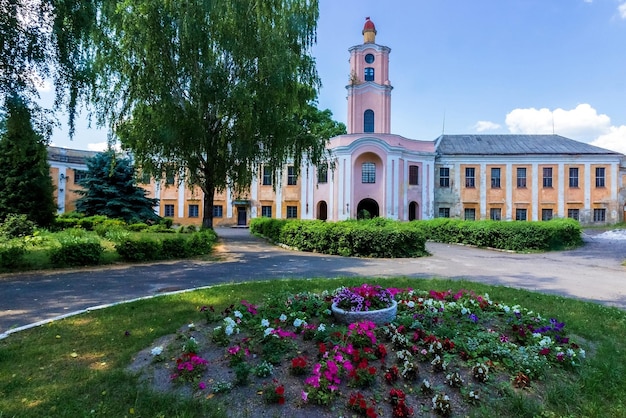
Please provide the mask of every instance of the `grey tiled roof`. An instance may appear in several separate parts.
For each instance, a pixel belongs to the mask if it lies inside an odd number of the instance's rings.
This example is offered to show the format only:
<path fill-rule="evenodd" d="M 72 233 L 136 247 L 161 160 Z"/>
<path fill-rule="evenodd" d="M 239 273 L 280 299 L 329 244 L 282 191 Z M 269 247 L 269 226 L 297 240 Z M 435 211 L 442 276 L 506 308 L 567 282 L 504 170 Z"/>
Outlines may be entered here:
<path fill-rule="evenodd" d="M 48 160 L 52 161 L 79 164 L 85 164 L 87 159 L 95 156 L 98 152 L 82 150 L 77 150 L 65 148 L 60 147 L 48 146 Z"/>
<path fill-rule="evenodd" d="M 471 135 L 442 135 L 436 141 L 438 154 L 445 155 L 461 154 L 466 155 L 516 155 L 539 154 L 557 154 L 576 155 L 585 154 L 608 155 L 621 155 L 615 152 L 557 135 L 538 135 L 516 134 L 486 135 L 473 134 Z"/>

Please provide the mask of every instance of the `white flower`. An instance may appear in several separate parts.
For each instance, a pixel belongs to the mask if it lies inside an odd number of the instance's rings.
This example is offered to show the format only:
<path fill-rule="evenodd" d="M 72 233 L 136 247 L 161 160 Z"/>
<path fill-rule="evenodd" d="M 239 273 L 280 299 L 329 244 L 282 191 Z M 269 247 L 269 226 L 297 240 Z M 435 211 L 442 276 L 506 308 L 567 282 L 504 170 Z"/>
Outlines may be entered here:
<path fill-rule="evenodd" d="M 566 352 L 568 357 L 574 357 L 575 353 L 571 348 L 568 348 Z"/>
<path fill-rule="evenodd" d="M 531 335 L 535 338 L 541 338 L 542 336 L 542 334 L 540 333 L 534 333 Z"/>
<path fill-rule="evenodd" d="M 586 357 L 586 353 L 584 349 L 580 348 L 579 351 L 579 356 L 584 359 Z"/>
<path fill-rule="evenodd" d="M 274 328 L 266 328 L 264 332 L 264 335 L 265 337 L 271 334 L 274 330 Z"/>
<path fill-rule="evenodd" d="M 293 323 L 293 326 L 297 328 L 301 326 L 306 326 L 306 322 L 303 320 L 299 318 L 296 318 Z"/>
<path fill-rule="evenodd" d="M 326 330 L 326 326 L 322 323 L 320 323 L 318 327 L 318 331 L 322 332 Z"/>
<path fill-rule="evenodd" d="M 231 318 L 230 317 L 226 317 L 225 319 L 224 317 L 224 322 L 225 322 L 227 326 L 235 327 L 236 326 L 236 322 Z"/>
<path fill-rule="evenodd" d="M 409 301 L 407 304 L 408 307 L 410 308 L 414 308 L 415 306 L 415 302 L 413 301 Z"/>
<path fill-rule="evenodd" d="M 234 311 L 233 315 L 238 318 L 242 318 L 243 316 L 243 315 L 240 311 L 236 310 L 237 311 Z"/>
<path fill-rule="evenodd" d="M 225 334 L 228 336 L 232 335 L 234 331 L 234 327 L 231 325 L 227 325 L 225 328 Z"/>
<path fill-rule="evenodd" d="M 510 307 L 505 305 L 504 307 L 503 305 L 503 309 L 505 313 L 509 313 L 511 309 Z"/>
<path fill-rule="evenodd" d="M 161 346 L 156 346 L 151 350 L 151 354 L 154 356 L 158 356 L 162 354 L 163 350 L 163 347 Z"/>
<path fill-rule="evenodd" d="M 190 323 L 189 325 L 188 323 L 188 329 L 192 330 L 195 329 L 195 325 L 194 323 Z"/>
<path fill-rule="evenodd" d="M 279 319 L 281 322 L 285 322 L 287 318 L 287 317 L 284 313 L 280 315 Z"/>
<path fill-rule="evenodd" d="M 470 312 L 467 308 L 463 307 L 461 310 L 461 314 L 464 315 L 465 315 Z"/>
<path fill-rule="evenodd" d="M 552 341 L 550 337 L 548 336 L 544 336 L 540 342 L 539 340 L 539 345 L 543 347 L 544 346 L 548 346 L 552 344 Z"/>
<path fill-rule="evenodd" d="M 264 327 L 268 327 L 269 325 L 269 321 L 266 319 L 262 319 L 261 324 Z"/>

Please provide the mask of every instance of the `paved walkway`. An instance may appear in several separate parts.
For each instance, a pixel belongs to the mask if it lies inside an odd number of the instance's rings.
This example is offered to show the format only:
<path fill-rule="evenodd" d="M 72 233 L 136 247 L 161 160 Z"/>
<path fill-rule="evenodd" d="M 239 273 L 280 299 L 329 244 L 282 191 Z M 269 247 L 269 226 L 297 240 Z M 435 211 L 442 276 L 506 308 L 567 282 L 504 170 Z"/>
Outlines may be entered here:
<path fill-rule="evenodd" d="M 462 278 L 497 285 L 502 285 L 578 298 L 626 309 L 626 268 L 620 265 L 626 257 L 626 240 L 606 240 L 585 234 L 586 245 L 576 250 L 541 254 L 516 254 L 452 245 L 428 243 L 427 248 L 433 256 L 414 259 L 367 259 L 338 257 L 285 250 L 250 235 L 247 229 L 218 228 L 221 244 L 218 250 L 219 261 L 185 261 L 62 272 L 57 271 L 32 274 L 23 274 L 0 277 L 0 334 L 8 330 L 89 308 L 162 293 L 217 284 L 278 278 L 303 278 L 348 276 L 381 277 L 397 276 Z"/>

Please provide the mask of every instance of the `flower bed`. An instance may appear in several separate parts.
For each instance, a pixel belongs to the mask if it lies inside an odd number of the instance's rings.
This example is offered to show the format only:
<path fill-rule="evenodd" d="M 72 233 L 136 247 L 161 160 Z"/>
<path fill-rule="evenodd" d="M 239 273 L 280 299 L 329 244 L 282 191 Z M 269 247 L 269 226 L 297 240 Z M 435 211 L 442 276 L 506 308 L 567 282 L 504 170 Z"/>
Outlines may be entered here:
<path fill-rule="evenodd" d="M 470 291 L 451 292 L 386 289 L 397 303 L 397 318 L 389 324 L 379 325 L 366 321 L 344 324 L 335 323 L 329 307 L 345 289 L 340 289 L 319 294 L 274 295 L 259 307 L 243 301 L 219 313 L 210 307 L 201 309 L 210 325 L 204 330 L 194 326 L 185 328 L 169 345 L 146 348 L 146 356 L 153 356 L 152 373 L 171 373 L 168 390 L 184 389 L 187 395 L 211 398 L 246 408 L 249 416 L 260 410 L 270 411 L 269 415 L 304 416 L 308 415 L 409 416 L 425 409 L 442 416 L 466 414 L 473 406 L 503 396 L 502 385 L 521 388 L 538 384 L 540 378 L 552 368 L 568 371 L 580 366 L 586 352 L 565 333 L 565 325 L 554 318 L 546 319 L 517 305 L 512 306 L 491 301 L 488 295 L 477 295 Z"/>

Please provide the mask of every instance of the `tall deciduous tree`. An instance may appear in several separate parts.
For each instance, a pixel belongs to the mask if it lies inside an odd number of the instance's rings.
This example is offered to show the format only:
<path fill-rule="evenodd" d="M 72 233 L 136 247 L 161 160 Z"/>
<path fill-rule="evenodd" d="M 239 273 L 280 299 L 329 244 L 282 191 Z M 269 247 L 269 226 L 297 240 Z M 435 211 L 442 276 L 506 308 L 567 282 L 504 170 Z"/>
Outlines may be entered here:
<path fill-rule="evenodd" d="M 319 81 L 310 49 L 315 40 L 318 11 L 318 0 L 170 1 L 129 0 L 116 2 L 116 7 L 104 8 L 99 18 L 103 31 L 94 50 L 99 93 L 95 103 L 110 116 L 124 147 L 131 150 L 142 170 L 158 177 L 172 171 L 183 177 L 188 185 L 198 185 L 204 193 L 204 210 L 203 227 L 212 228 L 214 193 L 230 186 L 240 190 L 250 184 L 257 164 L 262 163 L 275 169 L 291 159 L 297 168 L 304 158 L 315 164 L 323 157 L 327 138 L 319 137 L 311 128 L 311 107 L 316 99 Z"/>
<path fill-rule="evenodd" d="M 56 206 L 53 195 L 54 190 L 50 173 L 50 167 L 47 161 L 47 151 L 45 139 L 33 129 L 30 110 L 24 99 L 16 95 L 12 95 L 5 100 L 6 118 L 0 138 L 0 219 L 4 219 L 8 213 L 24 214 L 32 221 L 41 226 L 48 226 L 53 222 L 56 212 Z"/>
<path fill-rule="evenodd" d="M 109 150 L 98 154 L 87 160 L 87 174 L 77 183 L 84 189 L 75 191 L 82 196 L 76 201 L 76 211 L 90 216 L 97 215 L 105 215 L 111 218 L 120 218 L 128 222 L 155 220 L 159 219 L 152 208 L 158 204 L 158 199 L 151 199 L 146 196 L 146 191 L 136 185 L 136 179 L 134 167 L 130 159 L 116 156 L 114 151 Z"/>

